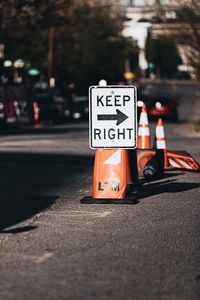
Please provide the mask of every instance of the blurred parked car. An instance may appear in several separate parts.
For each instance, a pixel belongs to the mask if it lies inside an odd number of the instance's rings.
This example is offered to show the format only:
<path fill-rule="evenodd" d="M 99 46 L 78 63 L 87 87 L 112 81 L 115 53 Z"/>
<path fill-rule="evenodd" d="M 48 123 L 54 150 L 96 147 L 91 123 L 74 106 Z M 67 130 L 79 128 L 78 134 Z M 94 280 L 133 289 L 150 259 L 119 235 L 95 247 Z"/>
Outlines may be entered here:
<path fill-rule="evenodd" d="M 33 106 L 37 105 L 38 111 L 38 115 L 39 121 L 51 121 L 55 123 L 57 123 L 61 121 L 63 117 L 64 105 L 64 100 L 59 91 L 54 89 L 50 90 L 46 89 L 36 89 L 33 94 L 32 99 L 32 103 L 35 105 Z"/>
<path fill-rule="evenodd" d="M 140 108 L 143 104 L 144 103 L 146 105 L 148 114 L 150 118 L 155 118 L 161 117 L 168 120 L 174 121 L 178 121 L 179 118 L 178 113 L 178 103 L 172 99 L 170 95 L 164 94 L 157 94 L 143 93 L 140 91 L 138 95 L 138 110 L 140 110 Z"/>
<path fill-rule="evenodd" d="M 32 120 L 32 109 L 29 97 L 28 89 L 26 85 L 22 84 L 15 84 L 11 85 L 5 85 L 0 87 L 0 124 L 3 126 L 8 125 L 17 126 L 30 124 Z"/>
<path fill-rule="evenodd" d="M 177 71 L 172 77 L 173 79 L 184 80 L 191 80 L 192 78 L 191 74 L 189 72 L 185 71 Z"/>
<path fill-rule="evenodd" d="M 70 104 L 66 105 L 64 112 L 64 114 L 67 119 L 76 120 L 84 119 L 88 119 L 89 113 L 89 109 L 88 104 L 89 106 L 88 96 L 73 96 L 72 100 Z"/>
<path fill-rule="evenodd" d="M 178 99 L 178 95 L 174 93 L 171 85 L 168 85 L 147 83 L 139 87 L 138 92 L 138 111 L 140 111 L 140 109 L 143 103 L 146 105 L 148 114 L 150 119 L 161 117 L 166 120 L 174 121 L 174 122 L 178 121 L 179 116 L 178 113 L 178 103 L 174 98 Z"/>

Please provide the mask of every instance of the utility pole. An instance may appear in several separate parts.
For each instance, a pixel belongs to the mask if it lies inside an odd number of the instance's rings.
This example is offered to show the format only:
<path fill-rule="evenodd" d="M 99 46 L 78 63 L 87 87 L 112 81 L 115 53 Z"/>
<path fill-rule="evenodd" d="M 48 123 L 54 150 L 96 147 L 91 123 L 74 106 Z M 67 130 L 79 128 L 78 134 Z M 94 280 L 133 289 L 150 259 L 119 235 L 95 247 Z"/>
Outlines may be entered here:
<path fill-rule="evenodd" d="M 48 85 L 50 85 L 50 78 L 52 77 L 53 73 L 53 66 L 54 50 L 55 33 L 55 29 L 52 25 L 49 30 L 49 37 L 48 54 Z"/>

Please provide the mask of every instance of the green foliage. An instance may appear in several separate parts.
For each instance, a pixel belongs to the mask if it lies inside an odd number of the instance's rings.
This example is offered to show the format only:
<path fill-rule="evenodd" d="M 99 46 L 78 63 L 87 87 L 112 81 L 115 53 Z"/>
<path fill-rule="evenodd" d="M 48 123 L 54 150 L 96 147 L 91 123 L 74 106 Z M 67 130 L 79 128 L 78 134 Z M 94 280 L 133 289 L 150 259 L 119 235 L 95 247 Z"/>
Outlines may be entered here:
<path fill-rule="evenodd" d="M 74 81 L 82 88 L 91 84 L 96 84 L 102 77 L 110 82 L 116 82 L 122 78 L 124 71 L 124 63 L 125 59 L 130 59 L 133 68 L 137 68 L 137 50 L 133 47 L 132 43 L 121 35 L 122 27 L 122 22 L 119 16 L 111 10 L 110 6 L 97 4 L 92 6 L 86 1 L 80 5 L 74 4 L 72 0 L 50 0 L 40 1 L 36 0 L 32 1 L 25 0 L 21 1 L 17 0 L 9 0 L 0 6 L 2 16 L 0 38 L 5 43 L 6 53 L 10 59 L 22 58 L 30 62 L 31 65 L 39 68 L 45 72 L 47 71 L 47 59 L 49 36 L 49 31 L 51 27 L 55 27 L 54 52 L 53 67 L 54 75 L 61 81 L 69 82 Z M 11 11 L 8 7 L 12 7 Z"/>
<path fill-rule="evenodd" d="M 200 38 L 200 5 L 198 0 L 192 0 L 194 1 L 189 1 L 186 5 L 180 8 L 177 12 L 177 19 L 179 23 L 183 23 L 183 25 L 180 29 L 177 36 L 177 41 L 184 46 L 186 46 L 188 50 L 185 54 L 188 61 L 194 69 L 195 74 L 197 79 L 200 79 L 200 48 L 199 44 Z"/>
<path fill-rule="evenodd" d="M 169 77 L 174 73 L 176 72 L 177 68 L 177 67 L 181 62 L 181 61 L 176 45 L 172 39 L 164 37 L 160 37 L 158 38 L 151 39 L 151 40 L 149 44 L 151 49 L 151 59 L 154 64 L 155 64 L 157 72 L 158 72 L 161 77 Z M 149 53 L 150 49 L 146 48 L 147 57 L 149 57 Z"/>

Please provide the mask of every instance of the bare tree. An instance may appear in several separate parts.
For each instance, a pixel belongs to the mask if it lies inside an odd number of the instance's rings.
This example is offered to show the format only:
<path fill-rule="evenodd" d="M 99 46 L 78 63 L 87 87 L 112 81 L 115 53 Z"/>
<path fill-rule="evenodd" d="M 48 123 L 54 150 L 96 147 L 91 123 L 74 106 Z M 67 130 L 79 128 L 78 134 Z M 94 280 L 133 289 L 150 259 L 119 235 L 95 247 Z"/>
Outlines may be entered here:
<path fill-rule="evenodd" d="M 197 77 L 200 78 L 200 5 L 199 1 L 195 0 L 191 0 L 185 4 L 177 15 L 177 20 L 182 24 L 183 24 L 179 33 L 179 38 L 178 42 L 181 42 L 184 46 L 185 44 L 185 56 L 186 54 L 188 60 L 193 67 L 194 67 L 196 74 Z"/>
<path fill-rule="evenodd" d="M 186 60 L 193 68 L 197 78 L 200 78 L 200 0 L 169 0 L 168 2 L 167 9 L 176 12 L 176 17 L 173 21 L 174 24 L 171 25 L 171 29 L 169 29 L 169 34 L 174 41 L 178 44 L 183 56 L 187 59 Z M 166 7 L 162 4 L 161 16 L 163 16 L 163 11 Z M 163 23 L 168 23 L 167 19 L 163 19 Z M 159 1 L 161 5 L 163 1 Z"/>

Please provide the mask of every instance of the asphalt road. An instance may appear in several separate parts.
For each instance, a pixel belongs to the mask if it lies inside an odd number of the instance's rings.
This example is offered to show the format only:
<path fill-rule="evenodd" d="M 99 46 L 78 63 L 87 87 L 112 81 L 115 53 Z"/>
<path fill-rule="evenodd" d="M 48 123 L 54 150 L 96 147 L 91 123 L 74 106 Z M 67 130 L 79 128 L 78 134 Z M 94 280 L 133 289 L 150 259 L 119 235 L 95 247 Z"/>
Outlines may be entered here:
<path fill-rule="evenodd" d="M 174 170 L 168 171 L 162 179 L 145 184 L 135 196 L 137 201 L 135 205 L 84 205 L 79 203 L 83 196 L 91 195 L 93 158 L 94 152 L 88 149 L 88 123 L 73 123 L 60 126 L 13 132 L 2 132 L 0 139 L 0 180 L 1 184 L 0 195 L 0 300 L 81 299 L 93 299 L 190 300 L 200 299 L 200 174 Z M 200 135 L 194 132 L 192 123 L 200 117 L 200 96 L 196 86 L 182 85 L 172 89 L 180 104 L 180 123 L 165 123 L 168 149 L 187 150 L 200 162 Z M 161 89 L 170 87 L 162 84 Z M 151 124 L 152 132 L 156 124 Z"/>

